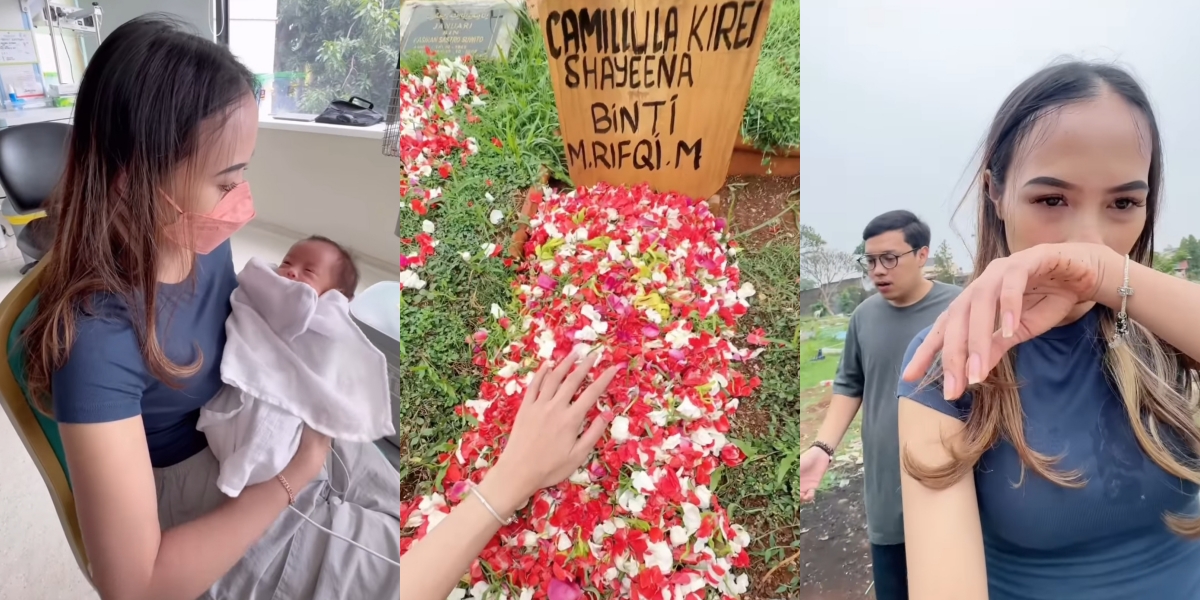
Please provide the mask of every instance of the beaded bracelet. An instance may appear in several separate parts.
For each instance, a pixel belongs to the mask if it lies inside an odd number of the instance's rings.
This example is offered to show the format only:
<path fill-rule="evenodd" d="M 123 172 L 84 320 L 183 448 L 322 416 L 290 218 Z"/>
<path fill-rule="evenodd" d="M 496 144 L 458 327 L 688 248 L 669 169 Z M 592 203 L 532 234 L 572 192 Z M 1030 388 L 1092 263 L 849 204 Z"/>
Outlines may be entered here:
<path fill-rule="evenodd" d="M 294 505 L 295 501 L 295 496 L 292 488 L 286 478 L 282 474 L 278 474 L 276 478 L 281 484 L 287 493 L 289 498 L 288 505 Z"/>

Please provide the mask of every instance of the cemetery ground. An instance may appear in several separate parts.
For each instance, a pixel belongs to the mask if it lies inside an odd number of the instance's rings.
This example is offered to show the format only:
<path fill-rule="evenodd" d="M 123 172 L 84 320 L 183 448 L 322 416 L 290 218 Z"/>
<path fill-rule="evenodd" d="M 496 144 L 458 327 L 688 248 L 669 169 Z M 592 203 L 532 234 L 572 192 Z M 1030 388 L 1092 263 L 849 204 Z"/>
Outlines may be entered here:
<path fill-rule="evenodd" d="M 474 122 L 461 123 L 464 135 L 477 139 L 480 150 L 441 181 L 441 198 L 428 217 L 401 210 L 400 232 L 420 233 L 423 219 L 436 220 L 439 246 L 422 270 L 425 289 L 404 291 L 401 303 L 401 371 L 407 374 L 401 388 L 401 485 L 404 498 L 428 492 L 444 475 L 439 457 L 451 451 L 468 424 L 454 409 L 477 397 L 483 374 L 473 362 L 469 337 L 487 321 L 490 305 L 508 306 L 517 264 L 476 258 L 482 246 L 494 243 L 505 248 L 522 219 L 519 214 L 527 189 L 540 187 L 545 172 L 553 186 L 569 180 L 544 45 L 537 30 L 525 19 L 508 53 L 499 60 L 478 62 L 479 78 L 489 93 Z M 748 313 L 737 323 L 739 348 L 749 345 L 744 336 L 761 327 L 772 344 L 760 357 L 737 367 L 762 379 L 762 386 L 739 406 L 729 436 L 748 456 L 742 466 L 718 471 L 711 487 L 732 518 L 752 534 L 749 600 L 809 597 L 802 581 L 800 509 L 796 463 L 804 446 L 804 426 L 797 416 L 797 400 L 803 390 L 800 301 L 798 178 L 766 177 L 732 178 L 721 191 L 715 211 L 726 219 L 731 238 L 744 248 L 736 257 L 742 280 L 757 288 Z M 798 104 L 795 125 L 764 116 L 788 114 L 773 108 L 782 96 L 798 99 L 798 30 L 783 37 L 769 29 L 742 129 L 772 142 L 789 143 L 792 130 L 798 138 Z M 793 26 L 798 19 L 798 0 L 777 0 L 770 23 Z M 778 74 L 790 59 L 796 71 L 789 90 Z M 428 58 L 414 55 L 406 64 L 418 71 Z M 497 225 L 492 219 L 496 210 L 504 216 Z M 767 63 L 768 77 L 758 77 Z M 793 60 L 781 48 L 797 55 Z"/>
<path fill-rule="evenodd" d="M 799 596 L 808 600 L 856 600 L 873 598 L 871 566 L 863 501 L 860 426 L 860 418 L 856 418 L 838 450 L 836 460 L 827 473 L 813 503 L 802 506 L 799 511 L 801 556 Z M 845 316 L 818 319 L 806 318 L 801 324 L 800 357 L 801 361 L 799 406 L 801 448 L 807 448 L 814 440 L 832 395 L 828 382 L 834 378 L 843 343 L 838 334 L 845 332 L 849 320 Z M 823 360 L 813 360 L 820 349 L 827 356 Z"/>

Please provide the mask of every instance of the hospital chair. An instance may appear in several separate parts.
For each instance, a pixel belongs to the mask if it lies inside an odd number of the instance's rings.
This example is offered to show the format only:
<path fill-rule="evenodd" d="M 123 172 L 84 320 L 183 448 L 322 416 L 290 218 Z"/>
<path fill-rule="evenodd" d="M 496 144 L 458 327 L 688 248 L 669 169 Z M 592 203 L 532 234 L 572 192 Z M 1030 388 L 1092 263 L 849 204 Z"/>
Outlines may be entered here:
<path fill-rule="evenodd" d="M 64 123 L 45 122 L 14 126 L 0 129 L 0 184 L 7 195 L 11 210 L 6 211 L 5 217 L 15 231 L 18 247 L 27 260 L 20 273 L 25 274 L 49 251 L 54 235 L 54 218 L 46 218 L 44 205 L 58 183 L 65 168 L 71 126 Z"/>
<path fill-rule="evenodd" d="M 10 335 L 18 318 L 38 293 L 42 269 L 37 265 L 0 303 L 0 403 L 46 484 L 70 547 L 85 577 L 91 582 L 90 569 L 75 508 L 75 502 L 66 471 L 55 450 L 43 423 L 53 428 L 53 421 L 38 414 L 27 399 L 10 366 L 8 349 Z"/>

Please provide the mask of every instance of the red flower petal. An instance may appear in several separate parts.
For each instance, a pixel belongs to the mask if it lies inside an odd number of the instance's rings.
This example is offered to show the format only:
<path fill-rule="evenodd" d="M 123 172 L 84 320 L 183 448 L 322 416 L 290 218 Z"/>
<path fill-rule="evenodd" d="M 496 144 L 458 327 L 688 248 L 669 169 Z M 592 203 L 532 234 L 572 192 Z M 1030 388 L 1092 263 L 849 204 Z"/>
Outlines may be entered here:
<path fill-rule="evenodd" d="M 762 328 L 758 328 L 747 335 L 747 343 L 755 345 L 764 346 L 769 343 L 766 339 L 766 333 Z"/>

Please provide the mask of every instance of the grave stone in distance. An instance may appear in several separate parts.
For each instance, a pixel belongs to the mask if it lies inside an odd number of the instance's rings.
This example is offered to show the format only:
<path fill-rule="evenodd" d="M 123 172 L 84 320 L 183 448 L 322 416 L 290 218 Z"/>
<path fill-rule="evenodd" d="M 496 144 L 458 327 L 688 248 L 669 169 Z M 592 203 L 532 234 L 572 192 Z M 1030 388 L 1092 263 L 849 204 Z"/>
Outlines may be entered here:
<path fill-rule="evenodd" d="M 400 17 L 401 37 L 400 51 L 402 55 L 429 48 L 443 57 L 455 57 L 469 54 L 474 56 L 495 58 L 508 51 L 512 35 L 519 23 L 519 5 L 505 0 L 416 0 L 403 4 Z"/>

